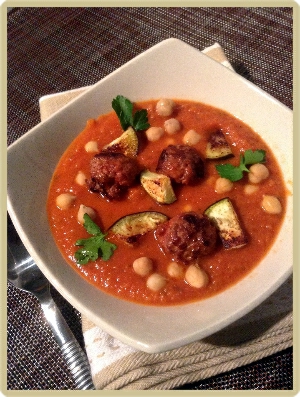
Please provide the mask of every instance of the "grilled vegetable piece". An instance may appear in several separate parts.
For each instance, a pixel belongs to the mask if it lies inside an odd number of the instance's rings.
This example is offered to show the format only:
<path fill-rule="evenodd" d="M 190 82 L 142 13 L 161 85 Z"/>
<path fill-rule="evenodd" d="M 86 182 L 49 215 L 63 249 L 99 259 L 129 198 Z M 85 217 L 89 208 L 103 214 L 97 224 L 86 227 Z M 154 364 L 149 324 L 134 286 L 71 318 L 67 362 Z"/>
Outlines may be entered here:
<path fill-rule="evenodd" d="M 152 172 L 148 170 L 146 170 L 141 173 L 140 178 L 141 183 L 143 187 L 150 196 L 157 202 L 161 204 L 170 204 L 176 201 L 176 196 L 173 189 L 170 178 L 168 176 L 161 174 Z"/>
<path fill-rule="evenodd" d="M 210 135 L 206 148 L 206 158 L 209 159 L 217 159 L 227 157 L 233 154 L 230 147 L 222 131 L 218 130 L 217 130 Z"/>
<path fill-rule="evenodd" d="M 103 150 L 108 150 L 112 152 L 117 152 L 122 153 L 127 156 L 130 157 L 136 157 L 138 152 L 138 139 L 137 135 L 135 131 L 131 126 L 127 130 L 122 133 L 122 135 L 111 142 L 107 145 L 103 147 Z"/>
<path fill-rule="evenodd" d="M 143 212 L 135 213 L 124 216 L 116 222 L 109 228 L 108 232 L 113 234 L 129 243 L 133 243 L 137 241 L 139 237 L 150 231 L 154 230 L 160 224 L 168 220 L 168 217 L 164 214 L 159 212 L 153 211 L 147 211 Z"/>
<path fill-rule="evenodd" d="M 223 245 L 225 249 L 239 248 L 247 244 L 247 238 L 241 226 L 237 215 L 232 203 L 229 198 L 225 198 L 216 202 L 206 209 L 205 213 L 215 224 L 219 232 L 220 237 Z"/>

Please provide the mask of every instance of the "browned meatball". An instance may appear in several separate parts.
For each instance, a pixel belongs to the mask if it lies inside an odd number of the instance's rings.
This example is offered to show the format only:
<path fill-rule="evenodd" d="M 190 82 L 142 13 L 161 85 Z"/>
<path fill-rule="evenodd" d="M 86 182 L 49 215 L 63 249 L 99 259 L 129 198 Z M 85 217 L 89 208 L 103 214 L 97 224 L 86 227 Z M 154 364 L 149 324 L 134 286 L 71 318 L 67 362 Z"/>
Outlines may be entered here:
<path fill-rule="evenodd" d="M 133 185 L 139 170 L 136 161 L 133 159 L 128 157 L 121 153 L 108 152 L 102 152 L 94 156 L 91 161 L 90 165 L 91 179 L 87 182 L 91 191 L 100 193 L 110 199 L 118 199 L 125 193 L 129 186 Z"/>
<path fill-rule="evenodd" d="M 168 221 L 158 226 L 155 233 L 156 238 L 160 246 L 165 253 L 170 254 L 176 261 L 180 261 L 186 263 L 195 262 L 201 256 L 210 254 L 215 250 L 217 239 L 217 229 L 207 216 L 198 214 L 195 212 L 187 212 L 178 215 L 172 218 Z"/>
<path fill-rule="evenodd" d="M 156 170 L 159 173 L 166 175 L 171 178 L 175 182 L 187 185 L 196 182 L 198 178 L 204 177 L 204 163 L 196 149 L 186 145 L 170 145 L 163 150 L 159 158 L 158 163 Z"/>

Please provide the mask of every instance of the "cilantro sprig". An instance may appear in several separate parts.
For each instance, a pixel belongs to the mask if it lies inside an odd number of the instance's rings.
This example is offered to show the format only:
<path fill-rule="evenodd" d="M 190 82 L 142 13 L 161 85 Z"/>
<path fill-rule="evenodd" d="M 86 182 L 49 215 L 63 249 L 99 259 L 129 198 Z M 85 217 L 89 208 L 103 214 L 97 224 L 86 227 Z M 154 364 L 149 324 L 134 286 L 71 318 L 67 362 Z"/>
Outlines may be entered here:
<path fill-rule="evenodd" d="M 75 252 L 75 257 L 78 264 L 83 265 L 87 264 L 90 261 L 96 261 L 99 257 L 106 261 L 112 256 L 113 252 L 117 247 L 116 245 L 109 242 L 105 240 L 106 235 L 102 233 L 102 232 L 98 225 L 92 221 L 89 215 L 85 213 L 83 219 L 84 217 L 84 226 L 87 232 L 93 236 L 91 237 L 77 240 L 75 244 L 77 246 L 83 246 Z"/>
<path fill-rule="evenodd" d="M 226 164 L 216 165 L 216 169 L 221 177 L 228 179 L 233 182 L 237 181 L 243 178 L 243 172 L 249 172 L 247 166 L 252 164 L 261 163 L 265 161 L 265 154 L 266 154 L 265 150 L 257 150 L 253 151 L 251 150 L 247 150 L 242 154 L 240 156 L 240 162 L 239 166 L 234 166 L 231 164 Z"/>
<path fill-rule="evenodd" d="M 124 131 L 131 126 L 136 131 L 144 130 L 150 127 L 150 123 L 149 125 L 148 120 L 147 109 L 143 109 L 136 111 L 133 115 L 133 103 L 128 99 L 121 95 L 119 95 L 112 100 L 112 107 L 116 113 L 120 121 L 121 126 Z"/>

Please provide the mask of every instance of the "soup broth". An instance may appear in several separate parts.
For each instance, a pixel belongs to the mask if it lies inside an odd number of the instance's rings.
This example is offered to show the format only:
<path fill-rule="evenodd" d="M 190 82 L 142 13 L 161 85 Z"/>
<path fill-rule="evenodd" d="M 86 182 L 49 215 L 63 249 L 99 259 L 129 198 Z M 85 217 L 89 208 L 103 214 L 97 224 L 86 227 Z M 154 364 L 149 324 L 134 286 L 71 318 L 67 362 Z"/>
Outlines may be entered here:
<path fill-rule="evenodd" d="M 229 113 L 202 103 L 174 99 L 175 106 L 171 115 L 166 116 L 158 114 L 156 107 L 158 100 L 150 100 L 134 104 L 134 110 L 147 109 L 150 127 L 160 127 L 161 136 L 156 140 L 149 140 L 145 131 L 138 131 L 139 148 L 136 159 L 140 168 L 155 172 L 160 154 L 168 145 L 187 145 L 196 149 L 204 162 L 204 176 L 191 185 L 172 184 L 176 200 L 170 204 L 159 204 L 150 196 L 137 180 L 120 199 L 112 200 L 90 190 L 85 180 L 90 178 L 90 162 L 97 152 L 124 133 L 115 111 L 87 121 L 85 129 L 77 136 L 64 153 L 54 173 L 49 190 L 47 208 L 50 227 L 56 243 L 64 258 L 87 282 L 100 289 L 119 298 L 141 304 L 160 305 L 171 305 L 182 304 L 210 297 L 232 286 L 252 271 L 270 250 L 283 220 L 286 202 L 286 191 L 279 165 L 267 143 L 247 125 Z M 207 281 L 203 287 L 193 287 L 187 282 L 185 274 L 188 264 L 176 262 L 178 272 L 172 276 L 169 269 L 170 263 L 175 264 L 174 258 L 170 253 L 163 251 L 158 243 L 154 230 L 143 235 L 132 245 L 108 232 L 107 239 L 118 246 L 109 260 L 98 259 L 83 265 L 76 264 L 75 253 L 78 248 L 75 244 L 76 240 L 91 237 L 78 220 L 78 211 L 81 204 L 94 209 L 96 216 L 93 221 L 106 233 L 115 222 L 126 215 L 147 211 L 155 211 L 164 214 L 170 219 L 179 214 L 192 211 L 201 214 L 214 203 L 227 197 L 231 200 L 248 241 L 243 247 L 234 249 L 225 249 L 219 240 L 213 253 L 199 257 L 196 264 L 207 277 Z M 259 183 L 250 183 L 246 172 L 241 180 L 233 182 L 230 190 L 220 192 L 216 187 L 216 182 L 220 178 L 215 165 L 228 163 L 237 166 L 240 161 L 240 155 L 249 149 L 266 151 L 266 159 L 264 163 L 269 175 Z M 214 130 L 221 130 L 232 152 L 232 156 L 225 159 L 206 159 L 206 147 L 211 135 Z M 151 259 L 152 267 L 151 274 L 159 274 L 164 281 L 163 287 L 156 291 L 147 286 L 148 275 L 138 274 L 134 269 L 133 262 L 142 256 Z M 261 205 L 265 196 L 275 197 L 280 202 L 280 212 L 271 214 Z M 57 205 L 57 197 L 65 192 L 72 196 L 71 203 L 63 209 Z M 171 124 L 176 131 L 168 128 L 165 121 L 175 119 Z"/>

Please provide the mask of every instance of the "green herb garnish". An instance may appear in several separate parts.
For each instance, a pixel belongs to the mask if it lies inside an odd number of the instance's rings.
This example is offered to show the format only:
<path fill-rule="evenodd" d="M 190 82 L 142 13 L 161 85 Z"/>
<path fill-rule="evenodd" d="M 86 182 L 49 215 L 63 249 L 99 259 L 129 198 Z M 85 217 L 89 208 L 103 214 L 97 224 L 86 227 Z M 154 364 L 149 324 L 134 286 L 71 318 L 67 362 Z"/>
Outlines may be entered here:
<path fill-rule="evenodd" d="M 243 172 L 249 172 L 249 169 L 245 166 L 263 162 L 265 161 L 265 150 L 254 150 L 256 151 L 249 150 L 245 150 L 244 155 L 240 154 L 240 162 L 239 166 L 234 166 L 231 164 L 226 164 L 216 165 L 216 169 L 221 177 L 228 179 L 233 182 L 239 180 L 243 178 Z"/>
<path fill-rule="evenodd" d="M 112 100 L 112 107 L 116 113 L 120 121 L 121 126 L 124 131 L 129 127 L 133 127 L 135 131 L 144 130 L 150 127 L 148 120 L 147 110 L 144 109 L 137 111 L 133 114 L 133 106 L 132 102 L 128 99 L 121 95 L 119 95 Z"/>
<path fill-rule="evenodd" d="M 98 225 L 93 222 L 89 215 L 85 213 L 84 216 L 84 226 L 87 232 L 94 236 L 89 238 L 76 240 L 75 246 L 84 246 L 75 252 L 75 257 L 78 264 L 83 265 L 87 264 L 90 261 L 96 261 L 99 257 L 106 261 L 112 256 L 114 250 L 117 248 L 116 245 L 109 242 L 105 240 L 105 236 L 102 232 Z"/>

